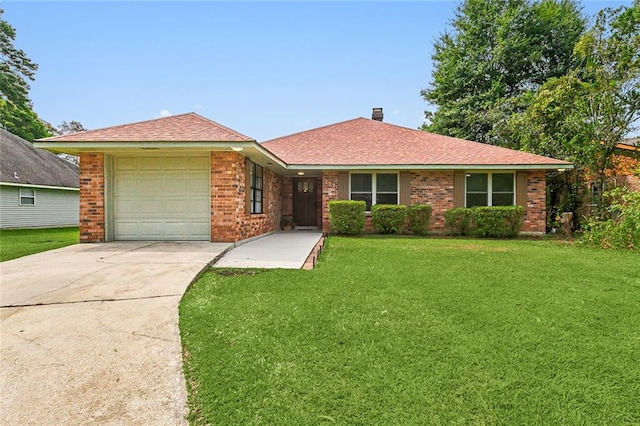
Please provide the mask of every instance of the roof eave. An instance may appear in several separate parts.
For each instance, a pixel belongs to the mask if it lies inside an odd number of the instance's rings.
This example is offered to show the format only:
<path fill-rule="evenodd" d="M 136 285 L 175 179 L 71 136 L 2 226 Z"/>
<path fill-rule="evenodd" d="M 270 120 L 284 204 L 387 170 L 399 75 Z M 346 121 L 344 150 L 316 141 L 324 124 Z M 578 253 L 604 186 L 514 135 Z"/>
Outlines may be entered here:
<path fill-rule="evenodd" d="M 79 191 L 78 187 L 53 186 L 49 185 L 32 184 L 26 183 L 18 183 L 4 182 L 0 182 L 0 186 L 21 187 L 37 188 L 44 189 L 60 190 L 73 191 Z"/>
<path fill-rule="evenodd" d="M 102 152 L 106 153 L 121 152 L 132 152 L 146 150 L 183 151 L 187 150 L 196 151 L 230 151 L 241 152 L 244 150 L 254 150 L 256 151 L 281 167 L 286 169 L 286 163 L 281 159 L 270 151 L 262 146 L 254 140 L 250 141 L 189 141 L 179 142 L 157 141 L 108 142 L 104 141 L 92 142 L 34 141 L 34 147 L 70 154 L 77 155 L 83 152 Z"/>
<path fill-rule="evenodd" d="M 434 164 L 430 165 L 424 164 L 393 164 L 389 165 L 367 164 L 336 165 L 334 164 L 313 165 L 305 164 L 288 164 L 286 169 L 307 170 L 490 170 L 565 170 L 574 168 L 574 164 L 564 163 L 559 164 L 462 164 Z"/>

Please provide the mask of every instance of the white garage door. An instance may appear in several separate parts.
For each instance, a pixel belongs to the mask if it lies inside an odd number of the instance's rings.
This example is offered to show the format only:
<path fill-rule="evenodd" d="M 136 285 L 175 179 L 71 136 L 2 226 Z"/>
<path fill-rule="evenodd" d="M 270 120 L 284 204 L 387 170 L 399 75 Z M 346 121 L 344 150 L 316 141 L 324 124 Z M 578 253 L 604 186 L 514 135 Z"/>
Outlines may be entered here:
<path fill-rule="evenodd" d="M 113 194 L 114 202 L 114 236 L 116 240 L 210 240 L 210 169 L 208 156 L 138 157 L 115 157 Z"/>

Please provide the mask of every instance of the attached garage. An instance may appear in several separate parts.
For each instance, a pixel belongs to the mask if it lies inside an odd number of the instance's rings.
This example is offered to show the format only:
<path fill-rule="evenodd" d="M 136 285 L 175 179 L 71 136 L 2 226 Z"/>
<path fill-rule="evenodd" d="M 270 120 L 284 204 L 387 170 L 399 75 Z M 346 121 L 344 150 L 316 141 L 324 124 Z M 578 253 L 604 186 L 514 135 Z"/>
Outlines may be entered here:
<path fill-rule="evenodd" d="M 113 239 L 118 240 L 194 240 L 209 241 L 211 224 L 210 215 L 210 168 L 209 155 L 197 155 L 164 156 L 115 156 L 113 160 L 112 200 L 113 216 Z"/>

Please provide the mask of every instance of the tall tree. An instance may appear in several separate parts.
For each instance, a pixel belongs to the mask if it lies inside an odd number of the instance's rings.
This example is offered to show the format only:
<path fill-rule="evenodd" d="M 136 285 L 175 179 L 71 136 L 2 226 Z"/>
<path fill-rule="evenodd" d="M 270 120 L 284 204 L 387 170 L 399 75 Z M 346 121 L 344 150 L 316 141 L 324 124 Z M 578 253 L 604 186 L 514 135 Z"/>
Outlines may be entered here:
<path fill-rule="evenodd" d="M 429 87 L 420 91 L 425 100 L 439 108 L 434 112 L 426 112 L 425 130 L 486 143 L 510 145 L 510 141 L 501 140 L 498 134 L 493 131 L 496 124 L 512 113 L 525 108 L 518 98 L 524 93 L 536 89 L 550 78 L 564 75 L 571 68 L 573 47 L 585 28 L 585 21 L 576 2 L 572 0 L 544 0 L 534 3 L 524 0 L 466 0 L 457 7 L 454 18 L 450 23 L 453 31 L 442 34 L 435 44 L 433 79 Z"/>
<path fill-rule="evenodd" d="M 602 206 L 603 200 L 602 193 L 606 186 L 607 170 L 611 169 L 614 150 L 619 141 L 636 129 L 640 119 L 640 0 L 635 0 L 633 6 L 614 9 L 605 9 L 597 15 L 594 25 L 577 42 L 574 50 L 575 68 L 565 75 L 545 82 L 537 91 L 522 97 L 522 103 L 528 105 L 524 111 L 510 116 L 501 128 L 503 134 L 516 140 L 523 150 L 572 161 L 579 170 L 586 170 L 598 183 L 598 196 L 595 201 Z M 578 196 L 569 194 L 568 199 L 579 200 Z M 557 178 L 563 181 L 567 180 L 565 176 Z M 577 208 L 575 203 L 568 208 Z M 550 205 L 557 201 L 552 199 Z"/>
<path fill-rule="evenodd" d="M 49 135 L 47 128 L 34 112 L 28 94 L 30 87 L 28 81 L 33 81 L 38 66 L 26 56 L 25 52 L 14 47 L 14 43 L 16 36 L 16 31 L 9 23 L 2 18 L 4 10 L 0 9 L 0 125 L 9 131 L 30 141 L 36 138 L 45 137 Z"/>

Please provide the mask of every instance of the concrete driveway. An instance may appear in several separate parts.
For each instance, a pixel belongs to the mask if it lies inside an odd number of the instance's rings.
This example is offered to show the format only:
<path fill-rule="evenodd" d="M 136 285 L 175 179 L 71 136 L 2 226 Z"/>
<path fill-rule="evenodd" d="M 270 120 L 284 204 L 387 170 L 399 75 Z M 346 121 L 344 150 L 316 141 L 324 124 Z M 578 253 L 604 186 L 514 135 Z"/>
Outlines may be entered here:
<path fill-rule="evenodd" d="M 192 279 L 215 258 L 229 248 L 230 244 L 133 242 L 77 245 L 0 263 L 0 318 L 1 322 L 0 361 L 0 424 L 158 424 L 167 425 L 184 424 L 187 413 L 177 309 L 181 297 Z"/>

